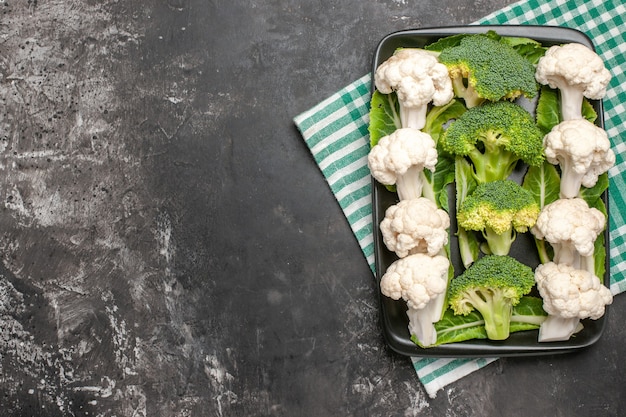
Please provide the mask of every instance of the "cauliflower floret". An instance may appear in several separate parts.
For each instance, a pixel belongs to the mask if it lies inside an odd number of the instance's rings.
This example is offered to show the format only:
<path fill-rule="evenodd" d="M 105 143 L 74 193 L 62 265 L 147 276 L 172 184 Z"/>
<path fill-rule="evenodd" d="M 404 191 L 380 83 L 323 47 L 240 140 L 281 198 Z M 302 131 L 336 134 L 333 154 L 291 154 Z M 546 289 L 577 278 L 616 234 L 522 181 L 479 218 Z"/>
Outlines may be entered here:
<path fill-rule="evenodd" d="M 561 111 L 563 120 L 582 119 L 582 104 L 584 96 L 590 99 L 602 99 L 606 93 L 606 88 L 611 78 L 611 74 L 606 68 L 601 57 L 588 47 L 578 43 L 570 43 L 562 45 L 557 45 L 550 47 L 538 62 L 535 75 L 537 82 L 544 85 L 548 85 L 552 88 L 558 88 L 561 95 Z"/>
<path fill-rule="evenodd" d="M 419 253 L 402 258 L 391 264 L 381 279 L 380 286 L 382 294 L 395 300 L 404 299 L 408 305 L 409 329 L 410 333 L 416 336 L 422 346 L 429 346 L 435 343 L 437 337 L 434 325 L 440 318 L 442 314 L 448 279 L 448 272 L 450 263 L 447 257 L 439 255 L 431 256 Z"/>
<path fill-rule="evenodd" d="M 578 196 L 581 186 L 592 187 L 596 184 L 598 177 L 614 165 L 616 158 L 607 135 L 604 130 L 585 119 L 575 119 L 562 122 L 555 126 L 544 138 L 545 155 L 548 162 L 555 165 L 559 165 L 561 169 L 561 177 L 560 194 L 561 198 L 570 198 Z"/>
<path fill-rule="evenodd" d="M 541 211 L 535 225 L 531 228 L 531 232 L 536 238 L 548 241 L 554 249 L 554 262 L 561 264 L 566 264 L 578 269 L 585 269 L 591 272 L 595 271 L 593 258 L 595 241 L 600 233 L 604 230 L 606 223 L 605 215 L 597 209 L 589 207 L 586 201 L 581 198 L 572 198 L 570 199 L 558 199 L 544 207 Z"/>
<path fill-rule="evenodd" d="M 401 200 L 421 197 L 424 184 L 426 180 L 423 176 L 424 169 L 435 171 L 438 155 L 435 142 L 430 135 L 414 128 L 402 128 L 395 130 L 392 134 L 382 137 L 376 145 L 372 147 L 368 155 L 368 166 L 372 175 L 376 180 L 385 185 L 396 185 L 397 194 Z"/>
<path fill-rule="evenodd" d="M 410 127 L 420 129 L 424 128 L 427 107 L 430 102 L 437 106 L 441 106 L 450 102 L 454 94 L 447 67 L 439 62 L 435 55 L 421 49 L 405 48 L 398 51 L 379 66 L 375 73 L 375 86 L 381 93 L 386 94 L 396 91 L 400 107 L 400 117 L 402 127 Z"/>
<path fill-rule="evenodd" d="M 613 298 L 609 289 L 603 285 L 600 279 L 589 271 L 577 269 L 569 265 L 551 262 L 537 266 L 535 273 L 535 279 L 538 290 L 543 300 L 543 308 L 548 314 L 548 318 L 542 324 L 539 331 L 539 342 L 567 340 L 575 333 L 582 319 L 589 318 L 595 321 L 605 314 L 605 306 L 612 303 Z"/>
<path fill-rule="evenodd" d="M 438 207 L 427 198 L 422 197 L 416 199 L 402 200 L 398 203 L 389 207 L 385 213 L 385 217 L 380 224 L 380 228 L 384 243 L 389 250 L 394 252 L 401 258 L 413 253 L 425 253 L 431 256 L 439 254 L 448 242 L 448 229 L 450 225 L 450 219 L 448 213 Z"/>

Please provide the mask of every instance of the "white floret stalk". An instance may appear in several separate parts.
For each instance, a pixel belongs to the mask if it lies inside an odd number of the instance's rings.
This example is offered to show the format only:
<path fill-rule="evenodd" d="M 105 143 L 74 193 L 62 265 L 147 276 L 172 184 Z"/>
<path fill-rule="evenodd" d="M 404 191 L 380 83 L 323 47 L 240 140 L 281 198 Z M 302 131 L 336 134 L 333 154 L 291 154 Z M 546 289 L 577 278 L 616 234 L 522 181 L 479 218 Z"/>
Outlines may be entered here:
<path fill-rule="evenodd" d="M 434 345 L 437 340 L 437 333 L 434 324 L 440 321 L 445 311 L 447 296 L 447 289 L 437 295 L 428 302 L 424 308 L 420 309 L 409 308 L 407 312 L 409 319 L 409 332 L 417 338 L 421 345 L 425 347 Z M 442 249 L 439 254 L 441 256 L 446 256 L 445 251 Z"/>
<path fill-rule="evenodd" d="M 580 264 L 579 268 L 593 274 L 594 276 L 598 276 L 596 275 L 595 262 L 595 258 L 593 254 L 589 256 L 584 256 L 580 255 Z"/>
<path fill-rule="evenodd" d="M 400 114 L 401 126 L 404 128 L 413 128 L 421 130 L 425 127 L 426 121 L 427 107 L 426 105 L 418 107 L 410 107 L 400 104 Z"/>
<path fill-rule="evenodd" d="M 576 249 L 572 242 L 566 241 L 556 244 L 552 244 L 554 250 L 554 254 L 553 263 L 560 265 L 568 265 L 576 269 L 581 269 L 581 257 L 579 253 Z"/>
<path fill-rule="evenodd" d="M 569 340 L 571 336 L 581 330 L 582 330 L 582 325 L 579 318 L 576 317 L 572 318 L 565 318 L 554 315 L 549 315 L 547 319 L 540 325 L 538 339 L 539 342 L 544 342 L 565 341 Z"/>
<path fill-rule="evenodd" d="M 584 270 L 596 275 L 595 266 L 595 261 L 594 254 L 586 255 L 580 254 L 572 243 L 568 241 L 569 242 L 563 242 L 559 244 L 553 244 L 554 254 L 553 262 L 560 265 L 563 264 L 568 265 L 579 270 Z"/>
<path fill-rule="evenodd" d="M 426 176 L 424 169 L 422 169 L 420 175 L 422 185 L 422 189 L 421 196 L 433 202 L 439 207 L 439 202 L 438 204 L 437 198 L 434 191 L 433 185 Z"/>
<path fill-rule="evenodd" d="M 582 113 L 582 105 L 584 97 L 582 89 L 570 86 L 565 86 L 559 89 L 561 101 L 561 115 L 563 121 L 583 118 Z"/>
<path fill-rule="evenodd" d="M 409 323 L 408 327 L 410 334 L 415 336 L 421 345 L 425 347 L 434 345 L 437 340 L 437 333 L 432 319 L 434 307 L 436 307 L 431 300 L 423 309 L 417 309 L 409 308 L 407 311 L 407 315 L 409 319 Z"/>
<path fill-rule="evenodd" d="M 574 170 L 572 161 L 568 158 L 564 158 L 558 162 L 561 168 L 560 193 L 560 198 L 564 199 L 577 197 L 579 195 L 584 175 L 584 173 L 579 173 Z"/>
<path fill-rule="evenodd" d="M 429 309 L 430 319 L 432 323 L 436 323 L 440 321 L 444 311 L 444 305 L 446 301 L 446 293 L 447 289 L 433 299 L 431 301 L 427 307 Z"/>
<path fill-rule="evenodd" d="M 409 168 L 406 173 L 397 177 L 396 182 L 396 190 L 400 200 L 406 200 L 420 198 L 422 194 L 423 186 L 422 173 L 423 167 L 415 165 Z"/>

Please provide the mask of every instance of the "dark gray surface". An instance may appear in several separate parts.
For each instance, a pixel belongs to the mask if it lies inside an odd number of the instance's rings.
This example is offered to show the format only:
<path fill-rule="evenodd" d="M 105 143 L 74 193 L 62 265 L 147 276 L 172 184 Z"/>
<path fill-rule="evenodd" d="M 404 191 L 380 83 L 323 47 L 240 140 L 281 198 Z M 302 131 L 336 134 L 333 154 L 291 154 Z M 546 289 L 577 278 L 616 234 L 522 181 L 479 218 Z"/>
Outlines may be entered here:
<path fill-rule="evenodd" d="M 434 401 L 427 398 L 407 358 L 390 353 L 382 341 L 374 280 L 339 208 L 290 119 L 368 71 L 375 44 L 385 33 L 406 28 L 468 23 L 509 3 L 501 0 L 483 1 L 291 1 L 24 1 L 0 1 L 0 250 L 0 414 L 10 416 L 523 416 L 618 416 L 626 407 L 623 351 L 625 300 L 617 296 L 604 338 L 590 350 L 565 356 L 503 359 L 443 389 Z"/>

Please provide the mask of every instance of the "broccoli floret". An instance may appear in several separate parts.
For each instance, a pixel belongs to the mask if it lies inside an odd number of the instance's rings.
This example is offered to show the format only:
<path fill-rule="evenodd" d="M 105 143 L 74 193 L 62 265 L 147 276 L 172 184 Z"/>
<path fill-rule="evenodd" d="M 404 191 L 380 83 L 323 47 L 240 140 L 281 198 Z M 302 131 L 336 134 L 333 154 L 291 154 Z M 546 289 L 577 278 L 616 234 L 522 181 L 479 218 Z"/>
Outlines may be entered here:
<path fill-rule="evenodd" d="M 530 292 L 534 284 L 534 273 L 530 267 L 509 256 L 491 255 L 486 255 L 475 262 L 459 276 L 451 280 L 448 291 L 449 303 L 455 314 L 466 315 L 475 310 L 481 314 L 485 322 L 485 329 L 490 340 L 503 340 L 509 337 L 511 317 L 513 306 L 517 305 L 522 297 Z"/>
<path fill-rule="evenodd" d="M 499 180 L 478 185 L 474 191 L 467 197 L 461 205 L 457 215 L 458 224 L 464 229 L 482 232 L 487 244 L 489 253 L 497 255 L 508 255 L 512 244 L 518 232 L 523 233 L 535 224 L 540 212 L 540 208 L 531 192 L 512 180 Z"/>
<path fill-rule="evenodd" d="M 439 61 L 447 67 L 452 81 L 455 96 L 464 99 L 468 108 L 476 106 L 486 101 L 496 101 L 504 99 L 514 99 L 523 95 L 528 98 L 532 98 L 537 94 L 538 84 L 535 79 L 535 67 L 509 44 L 501 42 L 483 34 L 477 34 L 463 37 L 458 45 L 443 48 L 439 56 Z"/>
<path fill-rule="evenodd" d="M 473 165 L 475 178 L 478 183 L 482 183 L 505 179 L 512 173 L 516 165 L 520 160 L 531 166 L 537 166 L 544 162 L 543 145 L 543 134 L 534 121 L 532 115 L 518 104 L 506 101 L 492 102 L 470 109 L 453 122 L 441 136 L 439 140 L 443 150 L 448 153 L 469 158 Z"/>

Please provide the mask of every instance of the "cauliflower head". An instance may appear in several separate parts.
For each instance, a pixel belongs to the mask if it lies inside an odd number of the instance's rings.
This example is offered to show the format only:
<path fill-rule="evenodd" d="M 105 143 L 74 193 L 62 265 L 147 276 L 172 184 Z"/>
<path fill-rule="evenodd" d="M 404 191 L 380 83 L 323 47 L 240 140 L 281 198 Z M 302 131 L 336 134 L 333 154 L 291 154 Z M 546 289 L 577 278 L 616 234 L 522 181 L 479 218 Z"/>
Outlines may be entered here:
<path fill-rule="evenodd" d="M 606 93 L 606 88 L 611 78 L 611 74 L 606 68 L 600 56 L 592 50 L 584 45 L 577 43 L 569 43 L 550 47 L 539 61 L 536 68 L 535 77 L 538 83 L 559 89 L 561 96 L 561 112 L 564 120 L 577 119 L 582 119 L 581 105 L 584 97 L 591 99 L 602 99 Z"/>
<path fill-rule="evenodd" d="M 604 97 L 608 83 L 611 77 L 610 73 L 606 68 L 600 56 L 592 50 L 584 45 L 577 43 L 550 46 L 537 65 L 535 77 L 540 84 L 548 85 L 552 88 L 562 88 L 565 82 L 568 86 L 574 86 L 582 90 L 585 97 L 592 99 L 600 99 Z"/>
<path fill-rule="evenodd" d="M 571 198 L 577 196 L 581 186 L 592 187 L 596 184 L 599 176 L 609 170 L 615 163 L 616 158 L 606 131 L 585 119 L 574 119 L 561 122 L 555 126 L 544 138 L 544 144 L 546 160 L 550 163 L 561 167 L 561 198 Z"/>
<path fill-rule="evenodd" d="M 380 286 L 382 294 L 395 300 L 402 298 L 410 309 L 419 310 L 424 309 L 434 298 L 446 291 L 448 278 L 448 271 L 450 263 L 447 257 L 439 255 L 434 256 L 418 253 L 400 259 L 391 264 L 381 279 Z"/>
<path fill-rule="evenodd" d="M 398 203 L 389 207 L 385 213 L 385 217 L 380 224 L 380 228 L 384 243 L 389 250 L 394 252 L 401 258 L 416 253 L 425 253 L 430 256 L 437 255 L 448 242 L 448 229 L 450 225 L 450 219 L 447 212 L 437 207 L 435 203 L 425 197 L 414 199 L 402 200 Z"/>
<path fill-rule="evenodd" d="M 375 86 L 381 93 L 386 94 L 396 92 L 400 106 L 402 127 L 414 127 L 420 129 L 424 128 L 427 105 L 431 102 L 437 106 L 445 105 L 452 100 L 454 94 L 447 67 L 439 62 L 435 55 L 424 50 L 415 48 L 406 48 L 398 50 L 389 58 L 378 67 L 374 75 Z"/>
<path fill-rule="evenodd" d="M 531 233 L 538 239 L 548 241 L 554 250 L 553 262 L 560 264 L 566 264 L 578 269 L 584 269 L 593 273 L 595 269 L 594 249 L 596 239 L 604 229 L 606 224 L 606 217 L 599 209 L 589 207 L 586 201 L 581 198 L 572 198 L 568 199 L 558 199 L 544 207 L 541 211 L 535 225 L 531 229 Z"/>
<path fill-rule="evenodd" d="M 543 308 L 550 315 L 568 319 L 572 318 L 581 319 L 589 318 L 596 320 L 603 316 L 605 312 L 605 306 L 612 303 L 613 297 L 609 289 L 603 285 L 599 278 L 586 270 L 580 270 L 568 265 L 550 262 L 537 266 L 535 273 L 535 279 L 538 290 L 543 300 Z"/>
<path fill-rule="evenodd" d="M 413 128 L 399 128 L 389 135 L 382 137 L 376 145 L 372 147 L 368 155 L 368 166 L 372 175 L 376 180 L 385 185 L 397 185 L 397 190 L 401 199 L 415 198 L 421 196 L 423 185 L 422 172 L 425 168 L 434 171 L 437 163 L 438 155 L 435 142 L 430 135 Z"/>
<path fill-rule="evenodd" d="M 581 198 L 573 198 L 569 199 L 558 199 L 544 207 L 541 211 L 535 224 L 530 230 L 536 238 L 546 240 L 554 246 L 556 252 L 558 245 L 570 245 L 583 256 L 593 256 L 595 240 L 604 229 L 606 222 L 605 216 L 600 210 L 589 207 L 586 201 Z"/>

